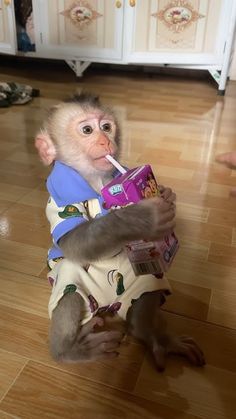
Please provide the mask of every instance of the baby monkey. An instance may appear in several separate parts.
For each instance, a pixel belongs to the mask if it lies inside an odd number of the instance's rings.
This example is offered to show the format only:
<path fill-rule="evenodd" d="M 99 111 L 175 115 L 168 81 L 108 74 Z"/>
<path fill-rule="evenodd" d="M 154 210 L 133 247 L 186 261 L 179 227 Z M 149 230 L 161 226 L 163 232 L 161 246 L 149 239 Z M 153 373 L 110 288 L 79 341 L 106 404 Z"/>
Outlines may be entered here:
<path fill-rule="evenodd" d="M 118 351 L 123 335 L 120 331 L 106 329 L 103 313 L 111 313 L 126 321 L 127 332 L 145 343 L 153 355 L 158 370 L 164 370 L 167 354 L 173 353 L 185 356 L 192 364 L 201 366 L 205 363 L 203 353 L 193 339 L 188 337 L 175 337 L 168 333 L 164 315 L 160 308 L 170 291 L 170 287 L 166 278 L 159 278 L 154 275 L 135 276 L 124 249 L 126 244 L 134 240 L 152 240 L 162 238 L 173 231 L 175 224 L 175 195 L 170 188 L 161 187 L 161 196 L 143 200 L 136 204 L 110 212 L 106 210 L 100 192 L 102 187 L 119 174 L 105 157 L 108 153 L 117 159 L 119 155 L 120 141 L 120 129 L 115 116 L 112 111 L 101 104 L 98 98 L 90 94 L 82 93 L 57 105 L 51 109 L 42 129 L 37 135 L 35 143 L 42 161 L 47 165 L 53 164 L 52 170 L 47 180 L 47 186 L 50 196 L 46 210 L 47 217 L 50 223 L 53 244 L 48 254 L 49 273 L 48 278 L 52 286 L 52 292 L 49 303 L 49 312 L 51 323 L 49 340 L 51 353 L 55 360 L 63 362 L 75 362 L 114 358 L 118 355 Z"/>

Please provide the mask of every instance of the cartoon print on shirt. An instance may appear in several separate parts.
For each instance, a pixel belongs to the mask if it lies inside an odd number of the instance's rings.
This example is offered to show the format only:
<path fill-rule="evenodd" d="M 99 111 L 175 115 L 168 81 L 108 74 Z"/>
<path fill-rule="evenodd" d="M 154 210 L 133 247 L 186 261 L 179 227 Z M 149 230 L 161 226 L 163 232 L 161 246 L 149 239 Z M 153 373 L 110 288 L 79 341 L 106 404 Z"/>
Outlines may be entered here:
<path fill-rule="evenodd" d="M 64 209 L 64 210 L 59 212 L 58 214 L 60 218 L 64 218 L 75 217 L 83 217 L 83 213 L 79 211 L 79 210 L 76 206 L 72 205 L 67 205 Z"/>
<path fill-rule="evenodd" d="M 69 293 L 73 293 L 76 292 L 77 288 L 78 287 L 74 284 L 68 284 L 65 288 L 63 292 L 64 295 Z"/>
<path fill-rule="evenodd" d="M 65 258 L 61 256 L 59 257 L 57 257 L 52 259 L 54 263 L 55 261 L 55 263 L 63 259 Z"/>
<path fill-rule="evenodd" d="M 94 313 L 98 308 L 99 307 L 98 304 L 97 300 L 93 297 L 94 296 L 90 294 L 88 297 L 89 303 L 89 307 L 91 311 L 91 313 Z"/>
<path fill-rule="evenodd" d="M 48 280 L 50 285 L 53 286 L 54 284 L 54 278 L 53 278 L 49 276 L 48 275 Z"/>
<path fill-rule="evenodd" d="M 120 309 L 122 305 L 122 303 L 120 302 L 115 302 L 110 305 L 104 306 L 99 308 L 97 312 L 98 315 L 104 313 L 108 313 L 112 315 L 113 315 L 117 314 Z"/>
<path fill-rule="evenodd" d="M 123 275 L 119 272 L 117 270 L 113 269 L 114 270 L 110 270 L 107 275 L 107 279 L 110 286 L 112 286 L 115 281 L 117 285 L 116 290 L 116 294 L 119 295 L 123 294 L 124 290 L 125 292 L 124 284 L 124 280 Z"/>

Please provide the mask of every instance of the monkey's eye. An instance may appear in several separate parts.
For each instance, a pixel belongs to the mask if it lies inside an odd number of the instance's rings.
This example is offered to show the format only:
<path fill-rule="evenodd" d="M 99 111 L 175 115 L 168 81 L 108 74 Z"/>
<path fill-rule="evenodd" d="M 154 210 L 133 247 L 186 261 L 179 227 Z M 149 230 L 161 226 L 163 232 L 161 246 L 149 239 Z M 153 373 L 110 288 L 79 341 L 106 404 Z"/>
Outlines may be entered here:
<path fill-rule="evenodd" d="M 112 131 L 112 127 L 110 123 L 107 122 L 107 123 L 102 124 L 101 129 L 105 132 L 106 132 L 110 133 Z"/>
<path fill-rule="evenodd" d="M 93 128 L 89 125 L 87 125 L 83 127 L 82 130 L 84 134 L 88 135 L 92 134 L 93 130 Z"/>

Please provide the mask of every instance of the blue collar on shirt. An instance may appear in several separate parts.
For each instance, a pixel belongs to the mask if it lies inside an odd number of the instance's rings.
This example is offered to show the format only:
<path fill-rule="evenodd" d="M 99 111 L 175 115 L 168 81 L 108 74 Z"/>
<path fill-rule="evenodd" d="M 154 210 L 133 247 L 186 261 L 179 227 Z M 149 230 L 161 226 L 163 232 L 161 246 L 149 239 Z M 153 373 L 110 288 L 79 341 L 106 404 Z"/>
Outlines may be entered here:
<path fill-rule="evenodd" d="M 59 161 L 55 161 L 53 169 L 47 180 L 47 188 L 50 194 L 53 198 L 58 206 L 65 206 L 73 203 L 84 202 L 84 201 L 96 198 L 98 199 L 101 197 L 77 171 Z M 120 174 L 116 169 L 113 174 L 113 177 L 116 177 Z"/>

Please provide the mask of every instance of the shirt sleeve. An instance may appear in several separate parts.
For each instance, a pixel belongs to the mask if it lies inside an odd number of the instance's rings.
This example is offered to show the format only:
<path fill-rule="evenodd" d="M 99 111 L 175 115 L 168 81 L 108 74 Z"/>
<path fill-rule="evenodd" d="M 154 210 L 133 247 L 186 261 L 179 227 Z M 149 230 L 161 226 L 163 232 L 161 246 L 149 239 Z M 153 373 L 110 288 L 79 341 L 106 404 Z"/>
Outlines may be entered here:
<path fill-rule="evenodd" d="M 51 197 L 50 197 L 47 204 L 46 209 L 46 215 L 48 220 L 50 224 L 50 229 L 54 244 L 57 245 L 60 238 L 77 226 L 83 223 L 88 220 L 88 216 L 87 216 L 85 207 L 84 207 L 83 203 L 77 203 L 68 205 L 61 207 L 57 206 L 55 200 Z"/>

